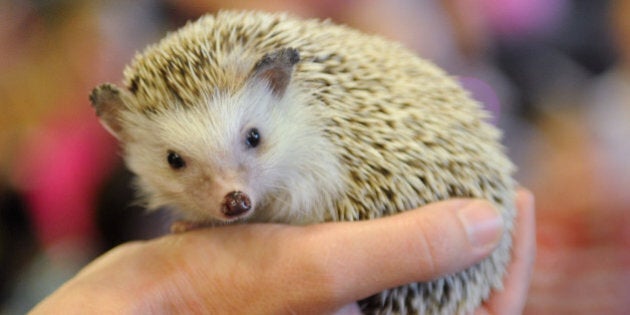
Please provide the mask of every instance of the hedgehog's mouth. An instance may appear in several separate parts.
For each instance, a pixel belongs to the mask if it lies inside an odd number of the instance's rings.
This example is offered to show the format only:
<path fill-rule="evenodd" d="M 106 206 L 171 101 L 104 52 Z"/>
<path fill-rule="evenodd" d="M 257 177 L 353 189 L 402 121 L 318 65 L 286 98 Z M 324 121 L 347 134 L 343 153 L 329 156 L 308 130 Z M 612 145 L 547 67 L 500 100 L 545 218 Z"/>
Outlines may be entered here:
<path fill-rule="evenodd" d="M 245 221 L 248 218 L 253 215 L 255 208 L 251 198 L 246 194 L 240 191 L 233 191 L 225 195 L 220 207 L 220 211 L 214 212 L 214 214 L 205 218 L 198 218 L 191 220 L 178 220 L 171 224 L 171 232 L 177 233 L 209 227 L 232 224 Z"/>

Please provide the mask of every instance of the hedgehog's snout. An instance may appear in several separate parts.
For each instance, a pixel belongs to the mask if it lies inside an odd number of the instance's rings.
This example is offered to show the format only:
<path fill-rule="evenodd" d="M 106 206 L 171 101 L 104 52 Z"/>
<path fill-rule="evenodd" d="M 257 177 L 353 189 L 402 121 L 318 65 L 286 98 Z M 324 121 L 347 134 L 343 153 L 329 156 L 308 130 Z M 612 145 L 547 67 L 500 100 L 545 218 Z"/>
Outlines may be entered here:
<path fill-rule="evenodd" d="M 225 196 L 223 202 L 221 209 L 222 213 L 229 218 L 234 218 L 239 216 L 247 212 L 251 209 L 251 201 L 247 194 L 240 191 L 232 191 Z"/>

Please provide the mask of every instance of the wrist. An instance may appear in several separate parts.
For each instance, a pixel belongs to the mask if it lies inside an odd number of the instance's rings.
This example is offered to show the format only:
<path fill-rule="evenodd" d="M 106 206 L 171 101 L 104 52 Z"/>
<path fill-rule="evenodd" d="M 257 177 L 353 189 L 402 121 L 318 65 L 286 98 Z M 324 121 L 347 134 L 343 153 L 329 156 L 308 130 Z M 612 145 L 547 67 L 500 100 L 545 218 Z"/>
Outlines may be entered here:
<path fill-rule="evenodd" d="M 76 283 L 71 280 L 52 294 L 38 304 L 29 314 L 74 314 L 101 313 L 130 314 L 134 313 L 133 306 L 131 302 L 132 297 L 126 297 L 119 292 L 114 291 L 106 285 L 97 286 L 92 284 L 88 284 Z"/>

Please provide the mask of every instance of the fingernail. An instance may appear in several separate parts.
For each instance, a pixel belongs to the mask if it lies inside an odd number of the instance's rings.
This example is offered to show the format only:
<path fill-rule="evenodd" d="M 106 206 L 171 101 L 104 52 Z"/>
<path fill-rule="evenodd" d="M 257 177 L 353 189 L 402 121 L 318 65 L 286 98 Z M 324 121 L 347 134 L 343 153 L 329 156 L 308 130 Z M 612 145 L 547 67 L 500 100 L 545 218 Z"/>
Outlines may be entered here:
<path fill-rule="evenodd" d="M 496 208 L 491 205 L 488 201 L 480 200 L 475 200 L 459 210 L 458 215 L 466 230 L 470 242 L 473 247 L 480 248 L 493 247 L 499 240 L 502 234 L 503 228 L 503 223 L 500 214 Z"/>

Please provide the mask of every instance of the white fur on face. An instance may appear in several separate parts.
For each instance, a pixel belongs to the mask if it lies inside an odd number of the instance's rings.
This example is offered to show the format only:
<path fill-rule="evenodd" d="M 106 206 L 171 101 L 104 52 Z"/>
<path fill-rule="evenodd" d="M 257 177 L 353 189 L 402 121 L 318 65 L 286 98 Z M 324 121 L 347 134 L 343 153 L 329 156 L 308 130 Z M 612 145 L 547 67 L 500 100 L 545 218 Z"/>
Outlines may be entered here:
<path fill-rule="evenodd" d="M 305 106 L 307 100 L 300 98 L 297 89 L 290 86 L 282 99 L 276 98 L 265 85 L 259 82 L 251 82 L 233 96 L 218 92 L 207 93 L 198 106 L 189 107 L 173 106 L 169 111 L 149 116 L 127 112 L 124 120 L 130 139 L 125 145 L 126 160 L 130 169 L 138 175 L 139 186 L 151 208 L 166 205 L 174 206 L 189 219 L 206 221 L 227 220 L 220 211 L 224 196 L 233 191 L 241 191 L 251 197 L 252 207 L 248 214 L 251 220 L 297 223 L 321 222 L 325 216 L 334 215 L 333 202 L 342 192 L 341 172 L 338 160 L 334 156 L 332 146 L 322 135 L 321 120 L 312 108 Z M 172 170 L 166 160 L 168 150 L 176 152 L 185 159 L 186 166 L 178 170 Z M 257 128 L 261 136 L 260 144 L 255 148 L 249 148 L 246 144 L 246 133 L 252 128 Z"/>

